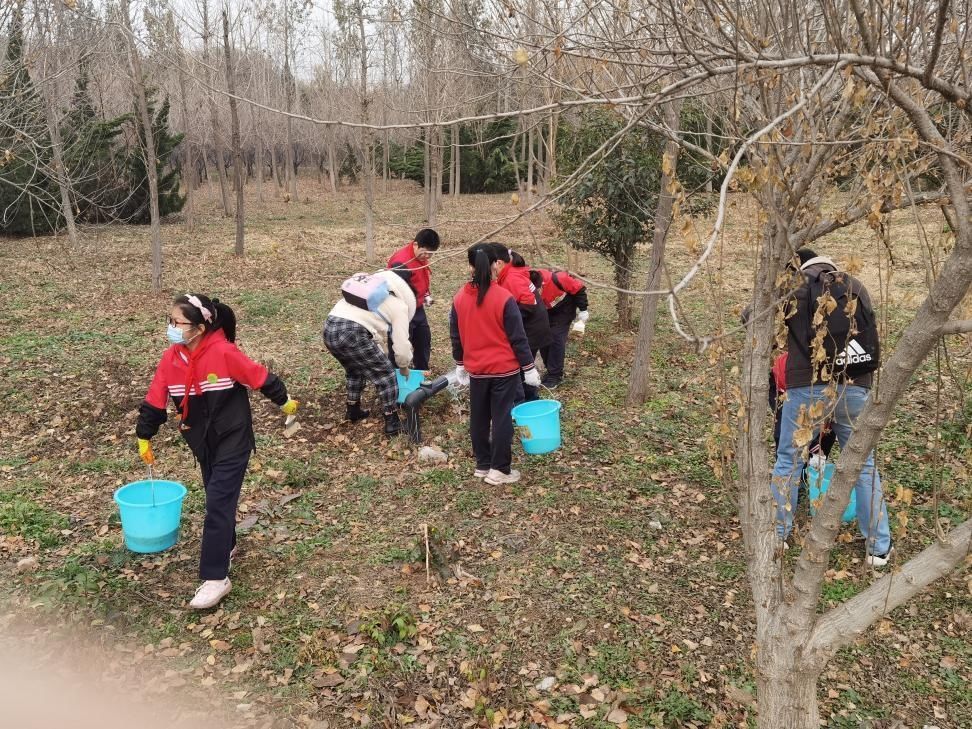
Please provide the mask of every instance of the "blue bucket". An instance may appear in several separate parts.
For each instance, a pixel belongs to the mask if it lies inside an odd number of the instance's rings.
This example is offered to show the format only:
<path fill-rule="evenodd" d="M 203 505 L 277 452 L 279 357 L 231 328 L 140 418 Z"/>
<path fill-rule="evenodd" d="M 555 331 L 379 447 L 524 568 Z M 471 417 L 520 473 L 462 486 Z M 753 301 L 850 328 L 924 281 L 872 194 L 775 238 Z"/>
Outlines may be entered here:
<path fill-rule="evenodd" d="M 511 414 L 515 424 L 520 430 L 520 436 L 524 451 L 528 454 L 543 454 L 552 452 L 561 446 L 560 412 L 562 405 L 558 400 L 537 400 L 523 403 L 514 407 Z"/>
<path fill-rule="evenodd" d="M 417 389 L 423 382 L 425 378 L 425 371 L 419 370 L 411 369 L 407 380 L 401 375 L 399 370 L 396 369 L 396 378 L 398 386 L 398 394 L 397 403 L 403 404 L 407 396 Z"/>
<path fill-rule="evenodd" d="M 825 467 L 823 477 L 816 468 L 808 465 L 806 471 L 811 515 L 816 515 L 815 503 L 827 492 L 835 470 L 834 464 L 828 463 Z M 842 522 L 850 522 L 856 519 L 856 490 L 852 490 L 849 502 L 842 516 Z"/>
<path fill-rule="evenodd" d="M 165 480 L 143 480 L 130 483 L 116 490 L 113 497 L 119 508 L 125 544 L 131 551 L 139 553 L 156 553 L 170 548 L 178 541 L 182 506 L 187 490 L 181 483 Z"/>

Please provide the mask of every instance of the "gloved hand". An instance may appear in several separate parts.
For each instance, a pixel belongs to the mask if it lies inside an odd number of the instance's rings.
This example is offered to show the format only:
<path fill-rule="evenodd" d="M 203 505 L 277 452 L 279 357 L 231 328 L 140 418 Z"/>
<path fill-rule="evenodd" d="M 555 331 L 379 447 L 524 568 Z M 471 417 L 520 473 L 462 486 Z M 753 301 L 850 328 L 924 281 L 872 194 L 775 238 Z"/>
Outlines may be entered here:
<path fill-rule="evenodd" d="M 586 323 L 582 320 L 576 320 L 573 324 L 570 331 L 580 334 L 584 334 L 586 327 Z"/>
<path fill-rule="evenodd" d="M 400 375 L 407 381 L 410 376 L 410 369 L 407 367 L 403 367 L 399 369 L 399 371 Z"/>
<path fill-rule="evenodd" d="M 425 306 L 429 306 L 433 304 L 434 303 L 434 299 L 430 292 L 424 297 L 424 304 Z"/>
<path fill-rule="evenodd" d="M 581 322 L 586 323 L 589 318 L 589 310 L 583 310 L 578 312 L 575 319 L 577 322 Z"/>
<path fill-rule="evenodd" d="M 138 452 L 143 462 L 149 465 L 154 464 L 155 460 L 154 454 L 151 447 L 150 441 L 147 439 L 138 438 L 137 440 Z"/>
<path fill-rule="evenodd" d="M 288 399 L 281 407 L 282 412 L 288 416 L 295 415 L 298 409 L 299 405 L 299 401 L 288 397 Z"/>
<path fill-rule="evenodd" d="M 455 372 L 457 384 L 464 387 L 468 387 L 470 383 L 470 378 L 468 373 L 462 365 L 457 365 Z"/>
<path fill-rule="evenodd" d="M 533 387 L 539 387 L 541 384 L 541 378 L 537 369 L 534 367 L 524 372 L 524 383 Z"/>

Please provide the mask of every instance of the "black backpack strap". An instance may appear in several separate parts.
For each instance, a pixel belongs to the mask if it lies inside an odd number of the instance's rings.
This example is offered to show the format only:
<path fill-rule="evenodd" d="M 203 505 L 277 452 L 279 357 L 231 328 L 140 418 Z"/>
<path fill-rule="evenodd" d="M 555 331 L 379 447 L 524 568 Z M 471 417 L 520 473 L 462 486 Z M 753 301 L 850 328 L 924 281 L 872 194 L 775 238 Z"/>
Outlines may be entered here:
<path fill-rule="evenodd" d="M 558 277 L 558 271 L 552 271 L 552 281 L 563 293 L 567 293 L 566 289 L 560 284 Z"/>

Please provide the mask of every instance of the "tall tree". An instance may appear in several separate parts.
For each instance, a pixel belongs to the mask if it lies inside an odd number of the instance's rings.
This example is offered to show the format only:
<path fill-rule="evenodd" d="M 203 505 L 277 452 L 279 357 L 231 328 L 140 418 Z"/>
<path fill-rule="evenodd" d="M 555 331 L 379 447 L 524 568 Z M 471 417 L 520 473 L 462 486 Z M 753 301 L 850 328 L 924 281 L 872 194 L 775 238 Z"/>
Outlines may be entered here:
<path fill-rule="evenodd" d="M 138 116 L 141 128 L 149 191 L 149 205 L 151 221 L 151 277 L 153 294 L 162 294 L 162 269 L 163 263 L 158 191 L 158 174 L 154 131 L 146 96 L 145 83 L 138 51 L 130 17 L 129 0 L 121 0 L 120 10 L 125 44 L 127 45 L 132 85 L 137 104 Z"/>
<path fill-rule="evenodd" d="M 242 170 L 243 164 L 240 134 L 240 125 L 237 106 L 234 69 L 229 38 L 229 24 L 227 11 L 224 7 L 222 14 L 224 56 L 225 60 L 225 71 L 229 100 L 231 119 L 231 145 L 234 163 L 234 185 L 236 193 L 235 219 L 236 229 L 235 250 L 236 256 L 244 256 L 244 212 L 243 179 Z"/>

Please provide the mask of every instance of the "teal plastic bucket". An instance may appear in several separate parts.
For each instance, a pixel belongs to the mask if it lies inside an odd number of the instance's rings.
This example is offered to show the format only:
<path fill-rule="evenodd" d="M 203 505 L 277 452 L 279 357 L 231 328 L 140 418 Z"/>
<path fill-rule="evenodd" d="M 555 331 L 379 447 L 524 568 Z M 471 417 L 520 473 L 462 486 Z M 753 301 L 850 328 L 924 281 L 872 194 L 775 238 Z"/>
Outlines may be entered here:
<path fill-rule="evenodd" d="M 538 400 L 522 403 L 513 408 L 512 415 L 515 425 L 519 428 L 521 442 L 526 454 L 543 454 L 551 452 L 560 447 L 561 443 L 560 412 L 562 407 L 561 402 L 554 400 Z"/>
<path fill-rule="evenodd" d="M 398 385 L 398 396 L 397 403 L 402 404 L 408 395 L 417 389 L 423 383 L 425 376 L 424 371 L 411 369 L 407 381 L 400 373 L 400 371 L 396 370 L 396 377 Z"/>
<path fill-rule="evenodd" d="M 835 470 L 834 464 L 828 463 L 825 467 L 823 475 L 815 468 L 808 465 L 806 471 L 811 516 L 816 514 L 816 509 L 814 505 L 827 492 Z M 842 516 L 842 522 L 850 522 L 856 519 L 856 490 L 852 490 L 849 502 Z"/>
<path fill-rule="evenodd" d="M 118 504 L 125 543 L 131 551 L 139 553 L 156 553 L 171 548 L 178 541 L 183 501 L 187 491 L 181 483 L 165 480 L 144 480 L 130 483 L 117 489 L 113 500 Z"/>

